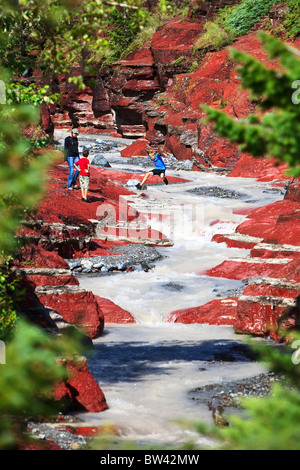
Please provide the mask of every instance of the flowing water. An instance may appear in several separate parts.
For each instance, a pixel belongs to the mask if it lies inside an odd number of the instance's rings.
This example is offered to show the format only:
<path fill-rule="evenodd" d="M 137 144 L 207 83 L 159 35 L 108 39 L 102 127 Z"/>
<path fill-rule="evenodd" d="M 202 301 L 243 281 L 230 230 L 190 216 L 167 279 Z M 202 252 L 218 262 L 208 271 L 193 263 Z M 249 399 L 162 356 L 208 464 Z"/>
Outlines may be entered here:
<path fill-rule="evenodd" d="M 249 254 L 248 250 L 231 248 L 210 241 L 215 233 L 231 233 L 246 218 L 233 212 L 237 209 L 248 209 L 262 206 L 283 198 L 282 194 L 271 186 L 251 179 L 231 178 L 214 174 L 187 171 L 177 172 L 168 171 L 168 175 L 179 176 L 190 181 L 185 183 L 149 186 L 145 192 L 148 197 L 135 199 L 128 202 L 144 214 L 151 226 L 167 235 L 173 241 L 173 246 L 156 248 L 162 257 L 151 269 L 92 277 L 79 276 L 80 285 L 100 296 L 108 298 L 132 314 L 135 318 L 136 324 L 120 325 L 106 324 L 103 336 L 94 341 L 95 353 L 89 360 L 89 366 L 104 392 L 109 408 L 106 412 L 79 416 L 91 424 L 100 425 L 109 422 L 117 426 L 125 438 L 146 442 L 167 443 L 182 442 L 192 438 L 205 445 L 205 439 L 197 437 L 190 427 L 186 428 L 176 420 L 197 420 L 210 423 L 212 418 L 207 406 L 195 402 L 188 397 L 189 391 L 204 385 L 251 377 L 263 371 L 264 367 L 251 359 L 242 348 L 247 338 L 234 333 L 233 328 L 228 326 L 188 325 L 174 324 L 166 322 L 168 315 L 175 310 L 203 305 L 213 299 L 235 296 L 245 288 L 243 282 L 205 276 L 203 272 L 216 266 L 226 259 L 235 258 L 246 259 Z M 124 171 L 122 163 L 114 158 L 112 167 Z M 130 169 L 137 171 L 137 167 L 131 164 Z M 165 217 L 152 217 L 160 213 Z M 211 190 L 218 187 L 218 192 Z"/>

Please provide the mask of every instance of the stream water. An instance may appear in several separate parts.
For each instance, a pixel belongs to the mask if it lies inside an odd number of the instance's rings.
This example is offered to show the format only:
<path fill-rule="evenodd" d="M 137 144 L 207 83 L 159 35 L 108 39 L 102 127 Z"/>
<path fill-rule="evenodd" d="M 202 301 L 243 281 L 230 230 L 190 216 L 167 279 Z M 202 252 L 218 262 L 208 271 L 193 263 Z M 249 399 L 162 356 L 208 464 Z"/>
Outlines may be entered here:
<path fill-rule="evenodd" d="M 195 438 L 201 446 L 208 443 L 194 433 L 191 427 L 185 427 L 177 421 L 181 419 L 211 423 L 212 416 L 206 405 L 197 403 L 189 398 L 189 392 L 200 386 L 251 377 L 262 372 L 265 366 L 252 360 L 241 348 L 248 338 L 235 334 L 232 327 L 222 326 L 172 324 L 166 322 L 168 315 L 175 310 L 202 305 L 215 298 L 224 298 L 237 295 L 244 287 L 243 282 L 205 276 L 202 272 L 218 265 L 226 259 L 235 258 L 247 259 L 249 250 L 231 248 L 210 241 L 215 233 L 232 233 L 245 217 L 234 213 L 234 209 L 248 209 L 265 205 L 283 197 L 279 190 L 270 185 L 250 179 L 234 178 L 213 174 L 188 171 L 168 171 L 168 175 L 178 176 L 190 181 L 185 183 L 180 183 L 149 185 L 145 192 L 149 198 L 137 199 L 131 204 L 145 213 L 152 207 L 156 213 L 166 213 L 172 206 L 174 215 L 170 231 L 170 219 L 165 216 L 162 220 L 150 221 L 153 227 L 170 236 L 174 246 L 156 248 L 163 257 L 147 272 L 141 270 L 94 277 L 80 276 L 80 285 L 100 296 L 108 298 L 132 314 L 136 320 L 136 324 L 120 325 L 106 324 L 103 336 L 94 341 L 95 353 L 89 360 L 89 368 L 98 381 L 105 395 L 109 409 L 99 414 L 81 414 L 80 418 L 90 424 L 101 425 L 110 422 L 120 429 L 123 437 L 143 442 L 168 443 L 178 443 Z M 117 153 L 108 153 L 104 156 L 111 159 L 111 168 L 122 171 L 144 171 L 133 163 L 117 158 Z M 194 218 L 195 207 L 198 219 Z"/>

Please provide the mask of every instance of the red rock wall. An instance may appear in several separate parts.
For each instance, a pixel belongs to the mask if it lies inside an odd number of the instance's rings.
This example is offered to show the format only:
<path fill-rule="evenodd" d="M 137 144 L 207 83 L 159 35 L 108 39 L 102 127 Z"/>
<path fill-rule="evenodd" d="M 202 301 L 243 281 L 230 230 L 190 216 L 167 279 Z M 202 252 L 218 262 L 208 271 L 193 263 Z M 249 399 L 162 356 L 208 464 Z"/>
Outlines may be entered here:
<path fill-rule="evenodd" d="M 63 99 L 59 107 L 50 106 L 51 119 L 47 108 L 43 112 L 45 128 L 51 129 L 51 124 L 63 128 L 73 126 L 80 127 L 81 133 L 87 133 L 116 132 L 125 137 L 142 137 L 152 128 L 147 111 L 148 102 L 158 93 L 166 91 L 172 85 L 174 76 L 188 70 L 194 61 L 193 49 L 195 42 L 202 32 L 205 23 L 218 9 L 231 4 L 239 3 L 239 0 L 213 0 L 205 2 L 197 0 L 191 6 L 190 14 L 185 18 L 177 17 L 167 20 L 155 33 L 148 43 L 125 58 L 113 64 L 108 68 L 99 68 L 94 87 L 87 86 L 84 91 L 78 91 L 75 86 L 68 84 L 68 76 L 58 76 L 56 82 L 56 90 L 62 93 Z M 82 70 L 78 67 L 71 72 L 76 75 L 82 74 Z M 155 1 L 147 3 L 150 10 L 154 9 Z M 87 84 L 91 77 L 85 77 Z"/>

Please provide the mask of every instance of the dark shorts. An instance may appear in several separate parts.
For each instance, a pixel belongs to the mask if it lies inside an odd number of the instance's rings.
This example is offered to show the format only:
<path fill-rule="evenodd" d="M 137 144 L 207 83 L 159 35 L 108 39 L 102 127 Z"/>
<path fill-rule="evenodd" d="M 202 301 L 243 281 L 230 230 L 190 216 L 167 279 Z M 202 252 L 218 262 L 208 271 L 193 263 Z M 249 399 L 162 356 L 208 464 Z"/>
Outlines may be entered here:
<path fill-rule="evenodd" d="M 165 171 L 167 170 L 161 169 L 155 169 L 150 171 L 152 172 L 151 173 L 154 175 L 160 176 L 161 174 L 165 174 Z"/>

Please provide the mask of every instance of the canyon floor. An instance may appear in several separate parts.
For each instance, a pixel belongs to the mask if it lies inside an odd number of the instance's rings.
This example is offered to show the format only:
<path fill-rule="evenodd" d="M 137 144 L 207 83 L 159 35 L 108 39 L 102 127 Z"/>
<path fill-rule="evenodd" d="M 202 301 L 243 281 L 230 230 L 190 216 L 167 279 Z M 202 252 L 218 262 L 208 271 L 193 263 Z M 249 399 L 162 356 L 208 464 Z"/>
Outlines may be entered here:
<path fill-rule="evenodd" d="M 213 419 L 209 404 L 227 406 L 229 411 L 238 411 L 237 400 L 243 395 L 266 395 L 276 379 L 257 359 L 248 345 L 249 336 L 235 334 L 232 313 L 244 288 L 254 280 L 251 276 L 215 276 L 206 274 L 227 260 L 243 265 L 247 272 L 250 250 L 212 241 L 214 235 L 234 234 L 236 227 L 247 220 L 247 213 L 268 204 L 273 204 L 284 199 L 283 182 L 259 182 L 250 178 L 229 178 L 225 175 L 196 172 L 182 168 L 181 163 L 172 160 L 167 172 L 170 182 L 167 187 L 155 178 L 140 194 L 134 186 L 151 166 L 151 162 L 139 158 L 125 159 L 120 156 L 120 150 L 131 143 L 127 140 L 98 135 L 81 136 L 80 145 L 89 148 L 91 161 L 99 151 L 97 139 L 116 143 L 108 150 L 100 151 L 111 166 L 96 169 L 103 176 L 117 185 L 128 206 L 142 215 L 151 213 L 151 218 L 142 218 L 138 230 L 127 220 L 126 231 L 106 231 L 106 238 L 100 230 L 101 243 L 117 242 L 122 239 L 122 244 L 116 247 L 116 255 L 104 253 L 103 247 L 96 255 L 92 253 L 67 259 L 70 269 L 79 282 L 79 288 L 91 291 L 103 300 L 105 298 L 130 314 L 131 320 L 124 324 L 117 324 L 107 316 L 102 335 L 94 340 L 94 355 L 88 359 L 89 368 L 105 394 L 108 408 L 100 413 L 73 413 L 67 419 L 66 426 L 59 423 L 32 423 L 31 432 L 39 439 L 51 439 L 64 449 L 76 449 L 89 443 L 89 437 L 83 434 L 88 429 L 95 431 L 109 423 L 116 427 L 123 439 L 132 439 L 142 444 L 154 442 L 164 445 L 176 442 L 179 446 L 188 439 L 196 439 L 200 446 L 210 445 L 209 441 L 196 435 L 190 430 L 183 430 L 173 421 L 179 419 L 196 419 L 210 423 Z M 172 323 L 174 312 L 210 304 L 210 313 L 219 315 L 214 325 L 204 319 L 201 324 L 188 324 Z M 72 191 L 73 204 L 86 204 L 86 219 L 94 219 L 93 214 L 102 204 L 103 192 L 95 190 L 93 185 L 92 204 L 80 202 L 80 191 Z M 58 145 L 62 144 L 67 132 L 59 130 L 56 135 Z M 153 238 L 150 242 L 143 231 L 150 224 Z M 67 176 L 67 164 L 61 164 L 62 171 Z M 255 341 L 273 342 L 269 337 Z M 225 316 L 222 308 L 225 304 L 227 311 Z M 170 218 L 170 209 L 176 217 Z M 120 258 L 118 266 L 114 257 Z M 217 302 L 216 308 L 209 302 Z"/>

